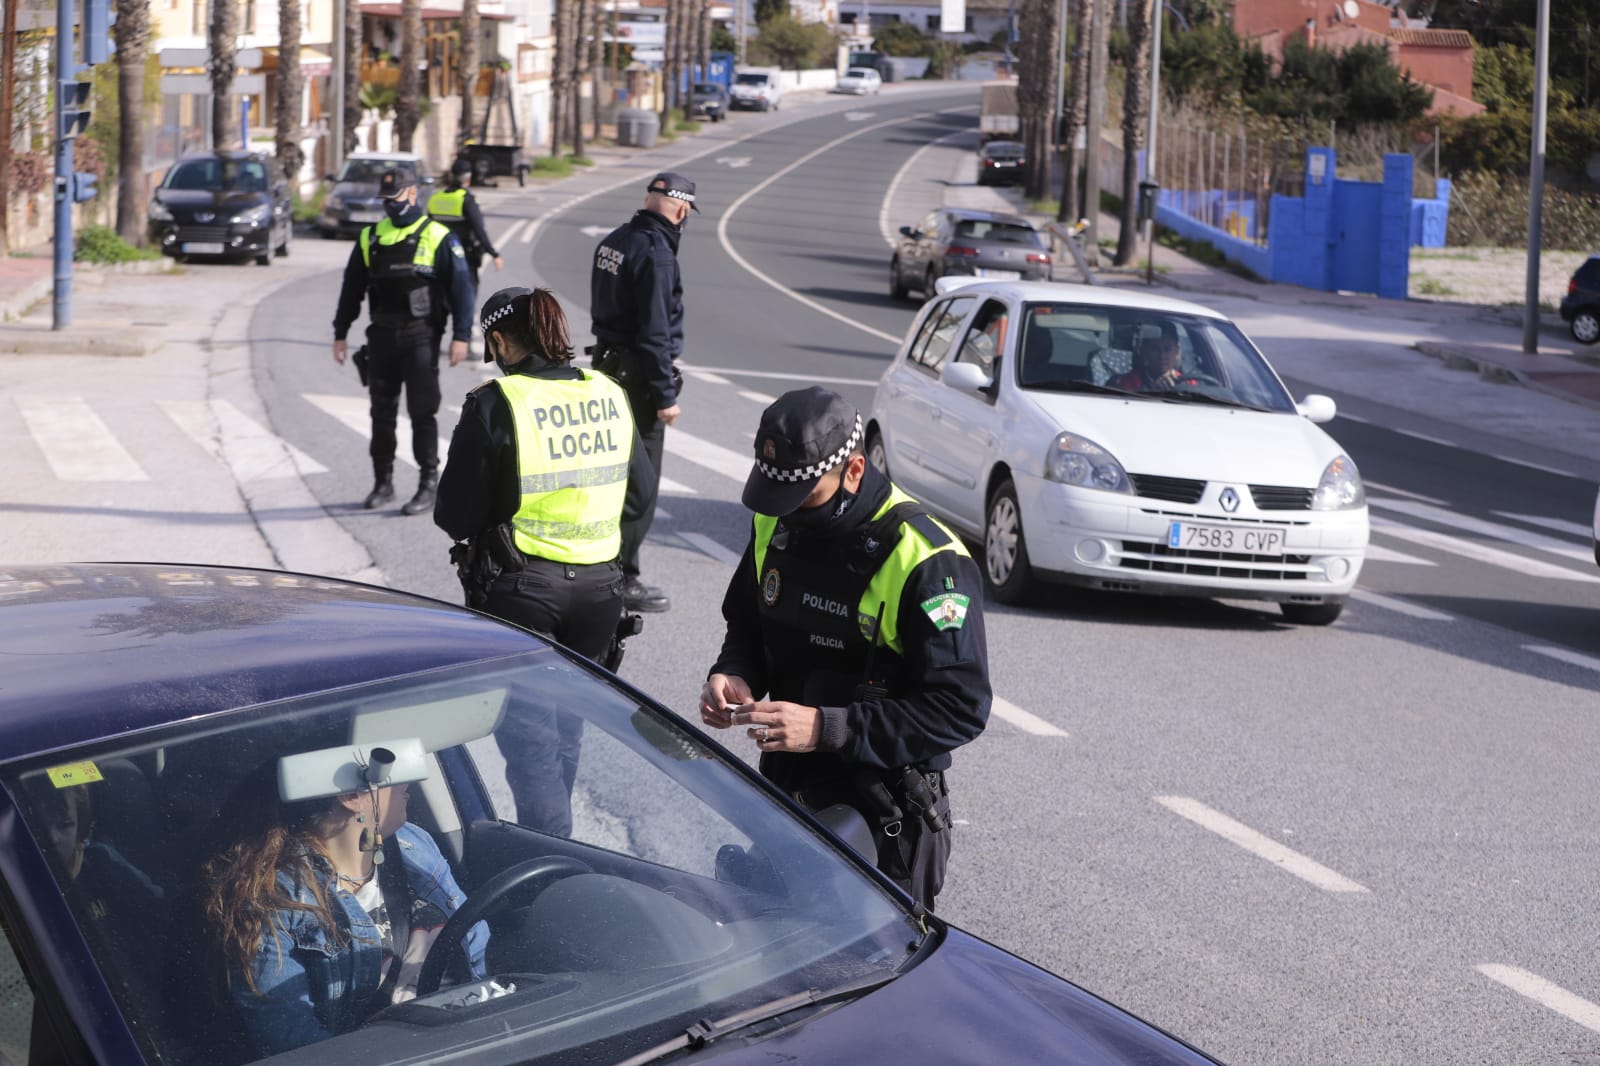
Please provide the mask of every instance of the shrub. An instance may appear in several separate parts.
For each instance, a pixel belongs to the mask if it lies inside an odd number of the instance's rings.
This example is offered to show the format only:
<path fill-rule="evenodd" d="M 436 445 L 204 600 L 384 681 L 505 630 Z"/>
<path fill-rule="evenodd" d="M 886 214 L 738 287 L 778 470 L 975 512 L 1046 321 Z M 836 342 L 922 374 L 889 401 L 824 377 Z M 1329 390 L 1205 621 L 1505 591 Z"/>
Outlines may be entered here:
<path fill-rule="evenodd" d="M 89 225 L 79 230 L 75 237 L 74 260 L 82 262 L 108 264 L 159 259 L 160 253 L 152 249 L 140 249 L 126 242 L 110 227 L 99 225 Z"/>
<path fill-rule="evenodd" d="M 1529 184 L 1526 178 L 1516 179 L 1480 171 L 1458 175 L 1453 181 L 1447 236 L 1449 245 L 1522 247 L 1526 245 L 1529 198 Z M 1586 250 L 1600 245 L 1600 196 L 1572 193 L 1547 185 L 1544 195 L 1540 247 L 1546 250 Z"/>
<path fill-rule="evenodd" d="M 572 173 L 572 164 L 570 156 L 557 157 L 542 155 L 534 157 L 531 167 L 531 173 L 536 176 L 547 177 L 566 177 Z"/>

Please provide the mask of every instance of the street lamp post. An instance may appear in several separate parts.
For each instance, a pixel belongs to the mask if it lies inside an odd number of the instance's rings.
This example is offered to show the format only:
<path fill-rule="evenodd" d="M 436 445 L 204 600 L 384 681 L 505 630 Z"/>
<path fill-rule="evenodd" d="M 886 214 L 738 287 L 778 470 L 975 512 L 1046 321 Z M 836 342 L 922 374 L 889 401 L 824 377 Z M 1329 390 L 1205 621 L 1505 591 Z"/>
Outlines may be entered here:
<path fill-rule="evenodd" d="M 1536 355 L 1538 348 L 1540 260 L 1540 248 L 1542 237 L 1542 206 L 1545 166 L 1547 97 L 1548 93 L 1549 0 L 1538 0 L 1536 40 L 1534 107 L 1531 145 L 1530 190 L 1526 287 L 1526 301 L 1524 315 L 1523 352 Z"/>

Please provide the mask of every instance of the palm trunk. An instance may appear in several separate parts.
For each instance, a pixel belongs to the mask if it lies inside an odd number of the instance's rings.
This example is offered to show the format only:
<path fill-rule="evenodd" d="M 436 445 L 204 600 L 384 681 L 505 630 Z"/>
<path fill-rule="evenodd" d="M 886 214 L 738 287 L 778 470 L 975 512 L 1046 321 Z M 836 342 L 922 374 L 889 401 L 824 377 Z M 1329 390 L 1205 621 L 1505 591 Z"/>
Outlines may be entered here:
<path fill-rule="evenodd" d="M 1052 70 L 1058 33 L 1056 0 L 1025 0 L 1019 5 L 1020 69 L 1017 93 L 1019 118 L 1022 136 L 1026 148 L 1025 193 L 1029 200 L 1043 199 L 1048 193 L 1049 175 L 1049 126 L 1054 107 Z"/>
<path fill-rule="evenodd" d="M 475 95 L 480 73 L 480 20 L 478 0 L 462 0 L 460 69 L 461 117 L 456 139 L 458 147 L 473 135 L 476 118 L 475 111 Z"/>
<path fill-rule="evenodd" d="M 423 24 L 421 0 L 401 0 L 401 36 L 400 77 L 395 107 L 395 138 L 398 151 L 414 151 L 414 134 L 420 122 L 420 107 Z"/>
<path fill-rule="evenodd" d="M 588 76 L 593 101 L 592 116 L 592 139 L 598 139 L 600 135 L 601 120 L 600 93 L 600 73 L 604 68 L 603 38 L 606 24 L 606 15 L 604 4 L 595 0 L 590 4 L 591 14 L 589 29 Z"/>
<path fill-rule="evenodd" d="M 1133 0 L 1128 9 L 1128 44 L 1124 98 L 1122 199 L 1118 245 L 1114 262 L 1121 267 L 1132 261 L 1137 251 L 1138 150 L 1144 146 L 1149 109 L 1152 105 L 1149 92 L 1152 10 L 1157 0 Z"/>
<path fill-rule="evenodd" d="M 146 58 L 150 34 L 150 11 L 146 0 L 117 0 L 114 30 L 118 76 L 119 131 L 117 233 L 125 240 L 137 246 L 146 243 L 147 193 L 144 180 L 144 151 Z"/>
<path fill-rule="evenodd" d="M 16 2 L 6 2 L 3 11 L 3 23 L 0 27 L 0 133 L 0 198 L 0 254 L 9 254 L 8 207 L 10 203 L 10 180 L 14 107 L 14 78 L 17 35 Z"/>
<path fill-rule="evenodd" d="M 304 160 L 300 144 L 302 130 L 300 122 L 304 91 L 300 60 L 303 15 L 301 0 L 279 0 L 279 27 L 280 37 L 277 78 L 275 135 L 277 160 L 284 177 L 293 191 L 298 192 L 300 172 Z"/>
<path fill-rule="evenodd" d="M 552 61 L 551 136 L 551 156 L 561 158 L 566 140 L 566 124 L 570 116 L 568 51 L 571 47 L 570 10 L 576 0 L 554 0 L 552 23 L 554 34 Z"/>
<path fill-rule="evenodd" d="M 1085 125 L 1089 63 L 1090 27 L 1095 0 L 1069 0 L 1069 18 L 1073 25 L 1074 43 L 1068 89 L 1066 128 L 1063 132 L 1066 145 L 1058 221 L 1064 223 L 1075 222 L 1081 215 L 1081 172 L 1084 153 L 1077 144 Z"/>
<path fill-rule="evenodd" d="M 660 127 L 663 135 L 672 129 L 672 110 L 676 101 L 674 70 L 676 39 L 676 24 L 675 19 L 676 9 L 680 0 L 666 0 L 662 71 L 662 107 L 660 119 Z"/>
<path fill-rule="evenodd" d="M 574 32 L 571 47 L 573 74 L 571 82 L 571 141 L 575 158 L 584 158 L 584 137 L 582 117 L 583 86 L 588 67 L 586 42 L 584 36 L 590 17 L 590 8 L 596 0 L 576 0 L 572 20 Z"/>
<path fill-rule="evenodd" d="M 212 89 L 212 147 L 219 149 L 235 147 L 239 131 L 231 97 L 231 88 L 235 77 L 237 62 L 236 54 L 239 19 L 237 0 L 216 0 L 212 7 L 209 25 L 209 72 Z"/>
<path fill-rule="evenodd" d="M 358 0 L 342 0 L 342 15 L 345 20 L 344 43 L 344 143 L 341 154 L 347 155 L 356 149 L 358 144 L 357 128 L 362 120 L 364 109 L 360 99 L 361 73 L 361 61 L 364 51 L 361 13 Z"/>

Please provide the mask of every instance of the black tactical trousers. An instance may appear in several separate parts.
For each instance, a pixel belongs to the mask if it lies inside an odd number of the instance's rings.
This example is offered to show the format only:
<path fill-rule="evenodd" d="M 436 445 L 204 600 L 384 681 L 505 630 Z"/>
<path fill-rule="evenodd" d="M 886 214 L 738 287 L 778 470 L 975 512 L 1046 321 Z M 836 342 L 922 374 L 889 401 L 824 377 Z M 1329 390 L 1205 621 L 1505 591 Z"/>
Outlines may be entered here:
<path fill-rule="evenodd" d="M 436 416 L 440 403 L 438 368 L 440 350 L 434 329 L 428 322 L 398 328 L 369 326 L 366 333 L 369 356 L 369 388 L 372 429 L 370 452 L 375 470 L 391 471 L 397 449 L 396 430 L 400 396 L 404 388 L 407 412 L 411 422 L 413 458 L 422 470 L 438 469 L 438 437 Z"/>
<path fill-rule="evenodd" d="M 646 389 L 642 389 L 643 396 L 633 391 L 627 391 L 631 409 L 645 453 L 649 458 L 658 490 L 664 447 L 665 424 L 657 418 L 654 396 Z M 633 521 L 624 520 L 621 524 L 622 545 L 619 560 L 625 578 L 632 579 L 640 575 L 639 552 L 654 520 L 656 508 L 656 493 L 652 492 L 650 505 L 646 511 Z"/>

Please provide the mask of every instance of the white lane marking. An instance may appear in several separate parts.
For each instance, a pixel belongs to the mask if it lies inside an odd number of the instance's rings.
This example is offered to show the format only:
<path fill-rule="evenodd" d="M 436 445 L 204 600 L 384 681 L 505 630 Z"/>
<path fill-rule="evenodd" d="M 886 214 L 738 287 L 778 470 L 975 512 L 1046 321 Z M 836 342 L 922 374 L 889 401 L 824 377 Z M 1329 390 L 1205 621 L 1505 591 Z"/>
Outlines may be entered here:
<path fill-rule="evenodd" d="M 342 395 L 305 393 L 304 398 L 366 440 L 370 440 L 371 431 L 370 402 L 366 397 Z M 416 464 L 411 455 L 411 422 L 402 409 L 397 419 L 396 435 L 397 445 L 396 461 L 416 469 Z M 448 454 L 449 441 L 445 438 L 439 438 L 439 453 L 442 461 Z"/>
<path fill-rule="evenodd" d="M 753 458 L 674 429 L 665 435 L 665 449 L 673 455 L 741 482 L 748 478 Z"/>
<path fill-rule="evenodd" d="M 1492 511 L 1496 516 L 1571 535 L 1585 541 L 1590 541 L 1593 537 L 1593 528 L 1590 524 L 1543 516 L 1501 511 Z"/>
<path fill-rule="evenodd" d="M 679 495 L 698 495 L 697 490 L 663 476 L 659 478 L 658 492 Z"/>
<path fill-rule="evenodd" d="M 761 371 L 727 367 L 698 368 L 708 370 L 719 374 L 788 381 L 803 381 L 809 383 L 849 385 L 868 387 L 876 387 L 880 378 L 866 379 L 822 376 L 792 372 Z M 687 372 L 689 367 L 680 362 L 680 366 Z"/>
<path fill-rule="evenodd" d="M 1581 475 L 1575 474 L 1569 471 L 1529 461 L 1501 455 L 1492 455 L 1491 457 L 1507 463 L 1524 467 L 1564 477 L 1588 480 Z"/>
<path fill-rule="evenodd" d="M 1436 562 L 1373 543 L 1369 543 L 1365 555 L 1366 560 L 1370 563 L 1374 561 L 1434 567 L 1438 566 Z"/>
<path fill-rule="evenodd" d="M 326 472 L 326 468 L 298 448 L 262 427 L 227 400 L 212 400 L 209 404 L 205 401 L 160 401 L 159 406 L 178 427 L 214 459 L 223 461 L 225 451 L 236 480 L 243 483 Z"/>
<path fill-rule="evenodd" d="M 1373 420 L 1363 417 L 1354 415 L 1341 408 L 1337 412 L 1336 418 L 1363 424 L 1371 424 Z"/>
<path fill-rule="evenodd" d="M 1357 589 L 1351 593 L 1351 597 L 1360 602 L 1423 620 L 1448 622 L 1456 620 L 1454 616 L 1401 599 L 1365 590 Z"/>
<path fill-rule="evenodd" d="M 1571 543 L 1513 527 L 1487 521 L 1418 502 L 1379 500 L 1370 502 L 1375 506 L 1454 528 L 1463 532 L 1496 539 L 1590 565 L 1593 561 L 1592 548 L 1587 545 L 1580 547 Z"/>
<path fill-rule="evenodd" d="M 1393 430 L 1404 436 L 1454 449 L 1459 449 L 1463 447 L 1456 442 L 1431 435 L 1409 430 Z"/>
<path fill-rule="evenodd" d="M 1540 562 L 1516 554 L 1433 531 L 1408 526 L 1375 517 L 1371 523 L 1374 531 L 1471 559 L 1528 576 L 1557 581 L 1573 581 L 1583 583 L 1600 583 L 1600 577 Z"/>
<path fill-rule="evenodd" d="M 849 111 L 844 113 L 844 118 L 848 121 L 855 122 L 859 122 L 875 116 L 876 112 Z"/>
<path fill-rule="evenodd" d="M 713 384 L 727 385 L 732 384 L 730 380 L 713 371 L 696 369 L 691 369 L 687 372 L 697 380 Z"/>
<path fill-rule="evenodd" d="M 1366 887 L 1191 798 L 1178 796 L 1155 796 L 1155 800 L 1166 808 L 1288 872 L 1326 891 L 1348 893 L 1368 893 Z"/>
<path fill-rule="evenodd" d="M 526 244 L 530 244 L 534 237 L 536 231 L 543 216 L 528 220 L 528 228 L 518 237 L 519 243 Z"/>
<path fill-rule="evenodd" d="M 772 184 L 797 168 L 855 138 L 886 127 L 908 123 L 932 117 L 939 112 L 923 112 L 915 115 L 883 121 L 860 129 L 830 141 L 807 153 L 788 165 L 778 170 L 743 194 L 729 206 L 718 223 L 718 239 L 727 255 L 752 276 L 803 305 L 838 321 L 898 347 L 902 338 L 856 321 L 788 288 L 758 269 L 736 251 L 728 236 L 729 224 L 743 204 Z"/>
<path fill-rule="evenodd" d="M 1428 503 L 1441 507 L 1448 506 L 1446 501 L 1375 481 L 1365 480 L 1364 484 L 1369 491 L 1369 503 L 1373 502 L 1369 490 L 1375 490 Z"/>
<path fill-rule="evenodd" d="M 1570 664 L 1582 667 L 1600 673 L 1600 660 L 1568 649 L 1558 647 L 1537 645 L 1524 645 L 1525 650 Z"/>
<path fill-rule="evenodd" d="M 960 137 L 970 137 L 973 132 L 969 129 L 962 129 L 942 136 L 916 150 L 899 168 L 890 183 L 880 204 L 879 219 L 880 233 L 891 248 L 897 245 L 895 230 L 891 229 L 889 221 L 889 212 L 891 204 L 903 179 L 924 153 L 948 140 Z M 951 109 L 955 110 L 972 110 L 970 109 Z"/>
<path fill-rule="evenodd" d="M 991 714 L 1024 731 L 1035 735 L 1064 737 L 1069 736 L 1065 731 L 998 696 L 992 697 Z"/>
<path fill-rule="evenodd" d="M 529 224 L 530 219 L 522 219 L 512 224 L 495 242 L 496 247 L 503 247 L 511 243 L 515 240 L 518 233 L 522 228 Z"/>
<path fill-rule="evenodd" d="M 752 157 L 748 156 L 719 156 L 714 161 L 716 164 L 723 165 L 733 169 L 740 169 L 749 166 L 752 161 Z"/>
<path fill-rule="evenodd" d="M 1485 963 L 1475 968 L 1486 977 L 1595 1032 L 1600 1032 L 1600 1006 L 1528 971 L 1513 966 Z"/>
<path fill-rule="evenodd" d="M 590 237 L 597 237 L 605 235 L 611 232 L 616 227 L 603 225 L 590 225 L 581 228 L 580 232 L 585 236 Z"/>
<path fill-rule="evenodd" d="M 739 390 L 737 394 L 742 398 L 766 405 L 776 402 L 776 398 L 768 394 L 752 390 Z"/>
<path fill-rule="evenodd" d="M 57 478 L 66 481 L 105 482 L 149 481 L 148 475 L 84 399 L 78 396 L 16 395 L 15 402 L 31 434 Z"/>
<path fill-rule="evenodd" d="M 741 559 L 740 553 L 733 551 L 706 535 L 694 532 L 680 533 L 683 539 L 711 558 L 730 567 L 736 567 Z"/>

